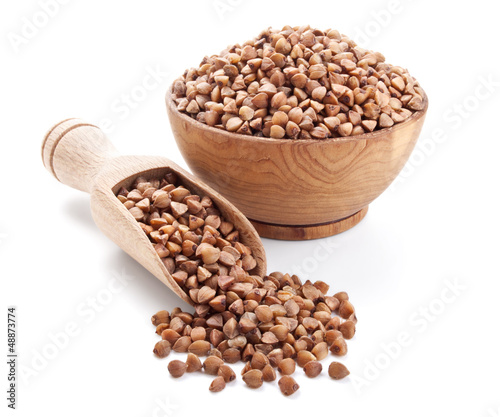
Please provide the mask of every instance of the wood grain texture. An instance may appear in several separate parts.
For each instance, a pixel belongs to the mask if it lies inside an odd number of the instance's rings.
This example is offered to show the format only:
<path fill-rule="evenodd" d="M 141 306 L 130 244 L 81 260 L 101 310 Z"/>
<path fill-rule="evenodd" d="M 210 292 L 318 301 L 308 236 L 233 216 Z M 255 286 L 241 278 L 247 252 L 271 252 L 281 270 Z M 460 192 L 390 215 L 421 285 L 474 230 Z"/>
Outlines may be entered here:
<path fill-rule="evenodd" d="M 69 119 L 58 124 L 49 131 L 42 145 L 42 158 L 48 170 L 63 183 L 77 189 L 91 193 L 91 209 L 93 218 L 98 227 L 113 241 L 187 303 L 192 304 L 191 300 L 177 284 L 166 269 L 148 238 L 137 222 L 116 196 L 118 189 L 123 186 L 127 187 L 140 175 L 148 179 L 162 177 L 168 172 L 175 172 L 184 186 L 196 194 L 210 196 L 225 218 L 233 223 L 240 233 L 240 240 L 246 245 L 250 247 L 257 262 L 257 267 L 251 272 L 260 275 L 265 275 L 267 266 L 264 249 L 257 233 L 246 217 L 221 195 L 166 158 L 154 156 L 119 156 L 111 143 L 100 129 L 79 119 Z"/>
<path fill-rule="evenodd" d="M 425 97 L 425 109 L 415 113 L 406 121 L 390 128 L 353 137 L 333 138 L 322 140 L 298 140 L 261 138 L 232 133 L 203 124 L 178 111 L 168 92 L 166 98 L 167 110 L 174 136 L 181 152 L 194 174 L 230 200 L 249 218 L 259 222 L 287 226 L 315 225 L 329 223 L 347 218 L 365 208 L 387 188 L 396 177 L 408 159 L 416 143 L 424 122 L 428 101 Z"/>
<path fill-rule="evenodd" d="M 287 226 L 259 222 L 249 219 L 261 237 L 283 240 L 299 241 L 306 240 L 317 239 L 335 235 L 343 232 L 357 225 L 365 216 L 369 208 L 367 207 L 354 214 L 344 219 L 328 223 L 317 225 Z"/>
<path fill-rule="evenodd" d="M 61 182 L 72 187 L 88 193 L 94 183 L 94 179 L 107 161 L 117 155 L 116 149 L 99 128 L 79 119 L 68 119 L 54 126 L 47 134 L 42 145 L 42 159 L 46 168 Z M 79 135 L 83 135 L 85 131 L 85 140 L 75 140 Z"/>

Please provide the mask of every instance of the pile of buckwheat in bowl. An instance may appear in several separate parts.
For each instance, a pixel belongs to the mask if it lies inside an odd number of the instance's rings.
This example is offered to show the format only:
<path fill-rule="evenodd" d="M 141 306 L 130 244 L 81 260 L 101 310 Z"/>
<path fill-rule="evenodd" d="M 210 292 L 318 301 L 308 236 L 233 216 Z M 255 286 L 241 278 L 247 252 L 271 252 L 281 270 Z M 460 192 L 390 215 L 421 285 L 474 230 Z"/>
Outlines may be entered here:
<path fill-rule="evenodd" d="M 425 109 L 426 97 L 424 91 L 406 69 L 386 63 L 383 55 L 357 46 L 355 42 L 335 30 L 324 31 L 306 26 L 294 27 L 286 26 L 280 30 L 268 29 L 262 32 L 253 40 L 230 46 L 219 54 L 204 58 L 198 68 L 191 68 L 173 83 L 171 94 L 178 110 L 207 125 L 241 134 L 280 139 L 323 139 L 331 137 L 355 136 L 386 128 L 405 121 L 415 112 Z"/>
<path fill-rule="evenodd" d="M 311 379 L 322 373 L 321 361 L 330 354 L 338 358 L 347 354 L 347 339 L 354 337 L 357 320 L 353 306 L 344 291 L 329 297 L 329 285 L 322 281 L 302 283 L 298 276 L 274 272 L 265 276 L 251 274 L 257 265 L 250 248 L 240 241 L 240 235 L 233 224 L 225 220 L 210 198 L 194 194 L 180 183 L 176 175 L 170 173 L 160 179 L 137 178 L 130 189 L 121 188 L 117 196 L 147 235 L 168 272 L 194 303 L 194 314 L 175 308 L 169 312 L 162 310 L 153 315 L 152 322 L 162 340 L 156 343 L 153 352 L 159 358 L 166 358 L 171 351 L 187 353 L 186 361 L 174 360 L 168 364 L 168 370 L 173 377 L 181 377 L 186 372 L 201 372 L 214 377 L 209 389 L 217 393 L 237 377 L 229 364 L 245 361 L 241 377 L 248 387 L 257 388 L 277 378 L 276 369 L 281 376 L 278 383 L 281 392 L 287 396 L 296 392 L 300 387 L 292 376 L 298 364 Z M 349 372 L 343 364 L 333 360 L 327 370 L 332 379 L 343 379 Z M 200 357 L 206 357 L 202 363 Z"/>

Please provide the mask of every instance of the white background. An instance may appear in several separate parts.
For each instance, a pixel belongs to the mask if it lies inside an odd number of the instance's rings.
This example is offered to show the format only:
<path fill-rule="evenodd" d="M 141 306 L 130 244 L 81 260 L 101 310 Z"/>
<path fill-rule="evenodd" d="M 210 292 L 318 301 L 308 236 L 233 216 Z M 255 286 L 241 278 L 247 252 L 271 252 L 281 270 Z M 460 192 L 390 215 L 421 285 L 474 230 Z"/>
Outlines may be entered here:
<path fill-rule="evenodd" d="M 6 355 L 6 306 L 17 305 L 19 369 L 17 416 L 181 416 L 228 412 L 239 416 L 320 413 L 344 416 L 440 416 L 495 417 L 500 415 L 499 266 L 498 214 L 500 73 L 498 11 L 492 9 L 494 2 L 476 0 L 471 5 L 454 1 L 404 0 L 312 1 L 125 1 L 69 0 L 47 17 L 38 0 L 3 2 L 0 10 L 1 36 L 0 249 L 1 275 L 0 354 Z M 366 219 L 352 230 L 324 241 L 288 242 L 264 240 L 270 271 L 302 270 L 301 277 L 326 280 L 334 291 L 347 290 L 357 309 L 360 324 L 344 361 L 352 375 L 340 383 L 325 377 L 308 381 L 299 369 L 296 374 L 301 390 L 293 398 L 282 397 L 276 384 L 266 384 L 263 390 L 251 391 L 239 380 L 217 395 L 207 391 L 211 378 L 201 375 L 172 380 L 166 370 L 168 360 L 155 360 L 151 351 L 157 339 L 149 318 L 155 311 L 180 305 L 170 291 L 101 234 L 90 217 L 88 196 L 58 183 L 42 166 L 39 147 L 46 131 L 56 122 L 72 116 L 107 125 L 111 139 L 123 153 L 164 155 L 185 166 L 175 146 L 162 99 L 169 83 L 187 67 L 197 65 L 206 54 L 217 53 L 229 43 L 246 41 L 268 26 L 307 24 L 322 28 L 335 27 L 365 46 L 384 52 L 388 62 L 407 67 L 425 88 L 431 103 L 422 135 L 411 160 L 395 184 L 371 205 Z M 154 88 L 139 96 L 145 76 L 152 71 L 160 72 Z M 1 366 L 1 416 L 6 411 L 7 367 Z M 126 106 L 121 100 L 134 91 L 136 100 Z M 37 26 L 28 34 L 27 26 L 34 21 Z M 489 90 L 482 84 L 490 78 Z M 401 337 L 411 340 L 401 346 Z"/>

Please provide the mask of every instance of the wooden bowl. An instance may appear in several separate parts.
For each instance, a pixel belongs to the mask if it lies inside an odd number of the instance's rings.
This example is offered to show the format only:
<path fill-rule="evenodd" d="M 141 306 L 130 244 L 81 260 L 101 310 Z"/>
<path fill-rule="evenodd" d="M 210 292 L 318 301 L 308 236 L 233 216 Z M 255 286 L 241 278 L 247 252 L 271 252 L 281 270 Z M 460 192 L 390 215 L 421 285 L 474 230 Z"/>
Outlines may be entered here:
<path fill-rule="evenodd" d="M 322 140 L 297 140 L 261 138 L 234 133 L 208 126 L 178 111 L 169 91 L 166 97 L 167 111 L 176 142 L 184 158 L 194 174 L 223 195 L 247 216 L 262 237 L 289 240 L 302 240 L 320 238 L 343 232 L 360 222 L 366 214 L 369 204 L 383 192 L 397 176 L 407 161 L 418 139 L 427 112 L 428 98 L 424 97 L 425 109 L 414 113 L 407 120 L 390 128 L 351 137 L 333 138 Z"/>

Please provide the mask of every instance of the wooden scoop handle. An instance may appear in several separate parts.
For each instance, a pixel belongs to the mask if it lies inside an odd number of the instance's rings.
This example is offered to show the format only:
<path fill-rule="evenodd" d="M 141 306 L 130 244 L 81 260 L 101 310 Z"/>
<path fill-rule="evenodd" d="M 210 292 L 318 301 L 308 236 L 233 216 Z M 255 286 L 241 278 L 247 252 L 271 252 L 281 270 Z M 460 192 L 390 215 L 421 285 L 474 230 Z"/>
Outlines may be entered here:
<path fill-rule="evenodd" d="M 115 148 L 100 128 L 80 119 L 67 119 L 54 126 L 46 135 L 42 145 L 42 157 L 45 167 L 62 183 L 85 192 L 90 192 L 95 177 L 105 163 L 118 154 Z"/>

